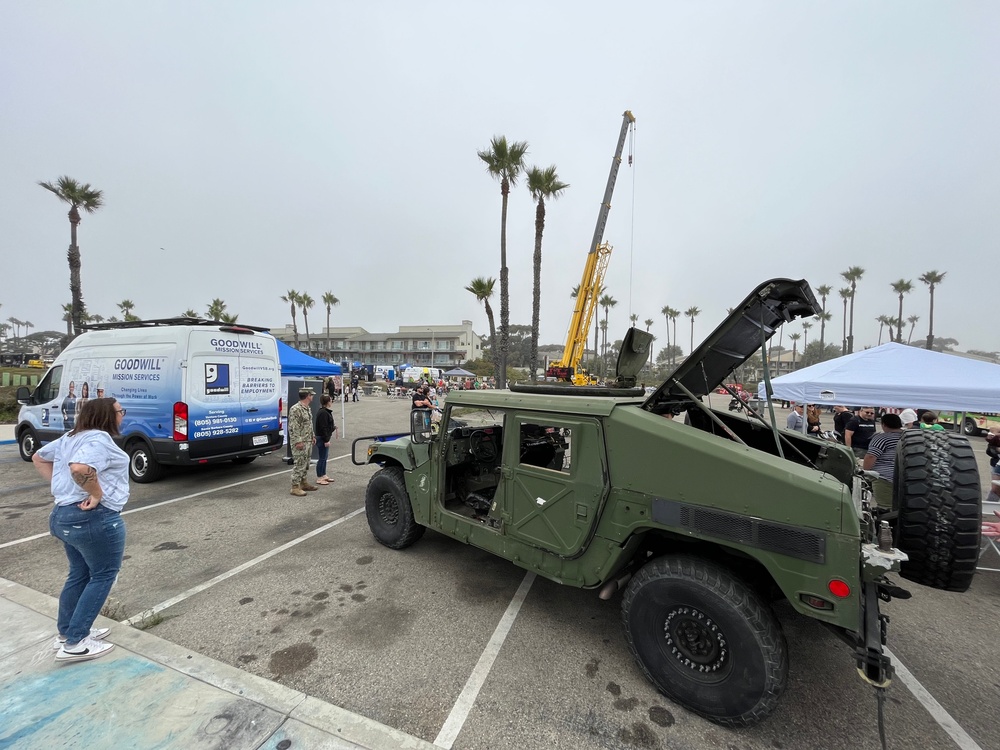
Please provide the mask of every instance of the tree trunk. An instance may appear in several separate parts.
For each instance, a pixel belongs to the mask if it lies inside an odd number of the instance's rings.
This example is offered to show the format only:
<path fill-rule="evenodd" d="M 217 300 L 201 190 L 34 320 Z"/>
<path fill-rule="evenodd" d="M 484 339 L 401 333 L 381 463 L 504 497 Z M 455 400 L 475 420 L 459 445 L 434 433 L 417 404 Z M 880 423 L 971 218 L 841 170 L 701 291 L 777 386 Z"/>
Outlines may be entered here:
<path fill-rule="evenodd" d="M 896 339 L 897 343 L 902 343 L 903 312 L 903 295 L 901 292 L 899 295 L 899 315 L 897 329 L 897 337 Z"/>
<path fill-rule="evenodd" d="M 330 321 L 330 309 L 331 308 L 327 307 L 326 326 L 326 339 L 327 357 L 328 361 L 332 359 L 332 351 L 330 345 L 329 323 Z"/>
<path fill-rule="evenodd" d="M 842 351 L 842 355 L 847 355 L 847 299 L 845 298 L 843 302 L 843 330 Z"/>
<path fill-rule="evenodd" d="M 933 343 L 934 339 L 933 332 L 934 297 L 934 286 L 930 285 L 929 289 L 930 297 L 929 324 L 929 330 L 926 343 L 926 350 L 933 350 Z"/>
<path fill-rule="evenodd" d="M 506 389 L 507 358 L 509 345 L 509 298 L 508 275 L 506 252 L 506 228 L 509 188 L 509 181 L 505 178 L 501 181 L 502 203 L 501 228 L 501 260 L 500 279 L 501 313 L 499 345 L 499 356 L 497 364 L 496 385 L 497 389 Z"/>
<path fill-rule="evenodd" d="M 853 332 L 854 303 L 855 299 L 855 285 L 852 281 L 850 300 L 849 330 L 847 338 L 847 353 L 849 354 L 853 353 L 853 345 L 854 341 Z"/>
<path fill-rule="evenodd" d="M 533 261 L 533 293 L 530 352 L 531 381 L 537 380 L 536 374 L 538 355 L 539 321 L 540 311 L 540 295 L 541 251 L 545 217 L 545 206 L 543 198 L 539 198 L 536 209 L 535 228 L 535 241 Z"/>
<path fill-rule="evenodd" d="M 77 227 L 80 222 L 79 212 L 76 206 L 72 206 L 68 214 L 71 227 L 71 243 L 67 252 L 67 256 L 70 272 L 70 284 L 72 312 L 73 335 L 80 335 L 84 312 L 84 304 L 82 294 L 81 267 L 81 257 L 77 241 Z"/>
<path fill-rule="evenodd" d="M 498 356 L 494 313 L 489 303 L 488 299 L 483 298 L 483 301 L 488 320 L 490 331 L 490 346 L 491 358 L 494 364 L 496 370 Z"/>

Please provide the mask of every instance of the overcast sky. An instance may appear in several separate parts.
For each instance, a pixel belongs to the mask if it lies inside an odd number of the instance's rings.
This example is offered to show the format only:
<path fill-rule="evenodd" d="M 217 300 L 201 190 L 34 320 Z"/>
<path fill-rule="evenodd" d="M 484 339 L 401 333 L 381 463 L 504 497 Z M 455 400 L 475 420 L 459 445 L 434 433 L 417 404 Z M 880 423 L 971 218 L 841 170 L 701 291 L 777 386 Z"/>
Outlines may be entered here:
<path fill-rule="evenodd" d="M 928 293 L 917 277 L 930 269 L 948 273 L 936 293 L 935 334 L 958 339 L 960 349 L 1000 350 L 995 320 L 996 245 L 1000 219 L 1000 2 L 580 2 L 49 2 L 5 1 L 0 49 L 0 317 L 33 321 L 37 329 L 65 330 L 60 305 L 69 302 L 66 207 L 35 183 L 67 175 L 104 190 L 106 206 L 79 226 L 84 298 L 91 313 L 120 316 L 116 303 L 128 297 L 141 317 L 167 317 L 222 297 L 241 322 L 276 327 L 291 322 L 280 296 L 292 287 L 317 299 L 309 327 L 323 327 L 322 293 L 332 291 L 340 300 L 331 322 L 385 333 L 402 324 L 448 325 L 471 318 L 478 333 L 488 334 L 485 312 L 464 288 L 475 276 L 499 276 L 500 190 L 476 155 L 496 133 L 529 143 L 528 165 L 555 166 L 570 188 L 548 207 L 543 244 L 541 344 L 563 342 L 606 182 L 624 109 L 635 113 L 634 167 L 622 166 L 605 237 L 614 247 L 605 285 L 618 302 L 610 317 L 610 338 L 620 338 L 633 311 L 665 344 L 662 306 L 702 308 L 694 332 L 698 342 L 761 280 L 784 276 L 834 286 L 828 342 L 842 337 L 841 271 L 861 265 L 855 320 L 856 348 L 878 343 L 876 316 L 898 312 L 892 281 L 913 280 L 903 316 L 920 315 L 913 339 L 927 336 Z M 508 222 L 512 323 L 530 324 L 534 206 L 522 182 L 511 193 Z M 687 352 L 689 323 L 681 319 L 677 331 Z"/>

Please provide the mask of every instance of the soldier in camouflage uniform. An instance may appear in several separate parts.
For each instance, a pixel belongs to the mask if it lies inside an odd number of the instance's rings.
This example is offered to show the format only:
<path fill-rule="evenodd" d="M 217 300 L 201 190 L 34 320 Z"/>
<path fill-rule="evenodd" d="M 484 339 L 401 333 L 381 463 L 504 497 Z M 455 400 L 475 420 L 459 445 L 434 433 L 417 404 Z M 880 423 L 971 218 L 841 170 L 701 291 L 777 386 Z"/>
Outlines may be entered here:
<path fill-rule="evenodd" d="M 300 401 L 289 409 L 288 431 L 294 465 L 292 472 L 292 483 L 291 494 L 297 496 L 304 496 L 307 491 L 314 491 L 318 489 L 315 485 L 309 484 L 306 479 L 313 445 L 315 440 L 312 415 L 310 407 L 314 392 L 312 388 L 301 388 L 299 392 Z"/>

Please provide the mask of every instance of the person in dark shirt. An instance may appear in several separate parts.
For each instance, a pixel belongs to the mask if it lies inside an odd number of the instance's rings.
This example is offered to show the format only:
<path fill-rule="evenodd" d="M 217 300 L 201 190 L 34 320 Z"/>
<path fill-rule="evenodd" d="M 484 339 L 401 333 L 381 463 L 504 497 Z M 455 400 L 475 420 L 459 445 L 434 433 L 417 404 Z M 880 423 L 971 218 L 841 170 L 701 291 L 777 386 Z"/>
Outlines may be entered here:
<path fill-rule="evenodd" d="M 845 406 L 839 405 L 834 407 L 834 432 L 838 441 L 843 444 L 845 439 L 844 436 L 847 423 L 854 417 L 854 413 Z"/>
<path fill-rule="evenodd" d="M 857 416 L 853 417 L 845 426 L 845 444 L 852 449 L 857 457 L 863 459 L 866 453 L 870 442 L 876 431 L 876 425 L 874 419 L 874 407 L 860 407 Z"/>
<path fill-rule="evenodd" d="M 411 409 L 428 409 L 433 408 L 433 404 L 430 399 L 429 394 L 429 387 L 425 385 L 419 388 L 415 389 L 412 398 L 412 402 Z"/>

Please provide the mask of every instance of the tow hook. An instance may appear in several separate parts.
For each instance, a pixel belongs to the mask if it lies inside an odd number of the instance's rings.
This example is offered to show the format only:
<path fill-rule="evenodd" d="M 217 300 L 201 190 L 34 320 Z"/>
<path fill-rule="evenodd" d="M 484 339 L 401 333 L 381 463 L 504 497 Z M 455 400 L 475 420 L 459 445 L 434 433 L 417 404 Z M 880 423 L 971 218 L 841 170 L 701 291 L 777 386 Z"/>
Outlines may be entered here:
<path fill-rule="evenodd" d="M 882 582 L 871 582 L 862 584 L 864 604 L 861 621 L 862 633 L 856 648 L 858 672 L 863 680 L 874 687 L 876 695 L 878 728 L 882 749 L 887 749 L 884 720 L 884 709 L 886 690 L 890 683 L 894 672 L 890 658 L 883 652 L 883 647 L 887 641 L 887 632 L 889 617 L 879 612 L 879 599 L 882 598 Z"/>

